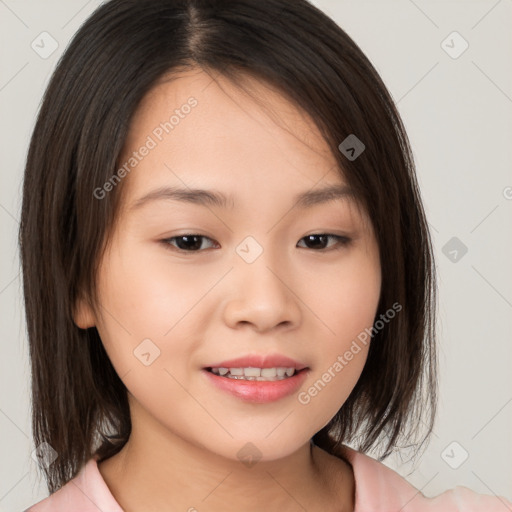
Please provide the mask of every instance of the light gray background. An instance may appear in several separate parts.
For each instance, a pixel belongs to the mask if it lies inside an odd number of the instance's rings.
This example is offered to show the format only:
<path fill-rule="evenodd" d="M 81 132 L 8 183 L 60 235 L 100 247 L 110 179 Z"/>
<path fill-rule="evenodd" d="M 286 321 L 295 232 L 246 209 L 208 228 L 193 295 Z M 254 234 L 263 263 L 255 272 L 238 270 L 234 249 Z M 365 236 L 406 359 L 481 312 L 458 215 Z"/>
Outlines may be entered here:
<path fill-rule="evenodd" d="M 440 403 L 437 423 L 429 446 L 415 466 L 400 463 L 398 455 L 384 461 L 429 497 L 460 484 L 481 493 L 503 495 L 512 500 L 512 321 L 512 215 L 512 40 L 512 0 L 435 1 L 431 0 L 364 1 L 318 0 L 314 3 L 332 17 L 357 42 L 376 67 L 398 105 L 413 146 L 422 193 L 433 236 L 438 267 L 440 299 L 439 311 Z M 21 298 L 21 279 L 16 238 L 20 214 L 22 174 L 29 139 L 42 94 L 56 63 L 72 35 L 100 2 L 79 0 L 28 1 L 0 0 L 0 74 L 1 144 L 0 230 L 2 245 L 0 265 L 0 307 L 2 322 L 0 388 L 0 511 L 22 510 L 48 495 L 31 454 L 34 447 L 31 441 L 28 350 Z M 30 47 L 45 30 L 58 42 L 58 49 L 45 60 Z M 455 30 L 469 43 L 468 49 L 457 58 L 450 57 L 441 44 Z M 442 250 L 452 237 L 456 236 L 469 250 L 453 262 Z M 452 53 L 462 47 L 460 39 L 446 40 Z M 461 465 L 466 452 L 470 455 Z"/>

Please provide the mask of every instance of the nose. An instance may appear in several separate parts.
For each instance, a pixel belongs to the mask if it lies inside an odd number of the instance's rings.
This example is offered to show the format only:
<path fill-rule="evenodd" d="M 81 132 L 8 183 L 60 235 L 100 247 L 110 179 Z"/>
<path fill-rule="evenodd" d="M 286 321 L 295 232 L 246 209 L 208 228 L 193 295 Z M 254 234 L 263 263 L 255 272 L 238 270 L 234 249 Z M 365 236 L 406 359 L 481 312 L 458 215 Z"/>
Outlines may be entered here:
<path fill-rule="evenodd" d="M 229 294 L 230 298 L 225 305 L 223 313 L 225 324 L 234 329 L 238 329 L 243 325 L 249 324 L 256 332 L 263 332 L 275 329 L 292 329 L 297 328 L 301 320 L 301 301 L 294 289 L 294 280 L 291 272 L 283 269 L 288 265 L 283 261 L 278 264 L 276 258 L 270 258 L 270 251 L 264 251 L 256 261 L 249 263 L 239 259 L 236 263 L 231 276 L 230 282 L 234 291 Z"/>

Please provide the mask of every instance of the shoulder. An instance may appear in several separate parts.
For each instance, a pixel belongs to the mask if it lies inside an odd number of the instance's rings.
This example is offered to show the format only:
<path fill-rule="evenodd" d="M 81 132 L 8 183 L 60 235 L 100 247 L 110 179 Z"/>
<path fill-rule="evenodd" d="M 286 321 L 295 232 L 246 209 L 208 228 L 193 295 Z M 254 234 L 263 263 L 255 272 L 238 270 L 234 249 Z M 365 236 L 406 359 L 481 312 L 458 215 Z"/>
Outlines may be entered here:
<path fill-rule="evenodd" d="M 112 495 L 108 487 L 102 477 L 97 465 L 97 461 L 94 456 L 85 464 L 77 475 L 63 486 L 59 490 L 25 510 L 24 512 L 69 512 L 73 510 L 80 510 L 80 512 L 98 512 L 98 510 L 105 512 L 123 512 L 123 511 Z"/>
<path fill-rule="evenodd" d="M 343 456 L 351 465 L 354 473 L 355 487 L 355 512 L 417 512 L 512 512 L 512 503 L 505 497 L 479 494 L 463 486 L 458 486 L 442 493 L 435 497 L 428 498 L 396 472 L 379 461 L 370 457 L 347 446 L 343 446 L 341 450 Z"/>

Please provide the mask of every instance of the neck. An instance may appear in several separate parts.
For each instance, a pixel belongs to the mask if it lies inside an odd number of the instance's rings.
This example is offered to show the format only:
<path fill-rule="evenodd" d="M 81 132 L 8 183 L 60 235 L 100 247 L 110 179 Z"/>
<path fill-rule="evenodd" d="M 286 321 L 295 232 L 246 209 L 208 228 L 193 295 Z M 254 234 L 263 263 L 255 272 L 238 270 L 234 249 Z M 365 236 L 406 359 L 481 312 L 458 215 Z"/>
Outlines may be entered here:
<path fill-rule="evenodd" d="M 247 512 L 260 511 L 262 507 L 269 511 L 321 510 L 325 512 L 332 510 L 353 510 L 354 498 L 353 474 L 349 465 L 308 442 L 286 457 L 270 461 L 232 460 L 193 444 L 174 434 L 162 426 L 140 421 L 140 416 L 138 421 L 132 422 L 132 430 L 129 440 L 118 454 L 98 464 L 100 472 L 113 495 L 125 512 L 188 511 L 192 512 L 204 510 L 224 512 L 243 510 Z"/>

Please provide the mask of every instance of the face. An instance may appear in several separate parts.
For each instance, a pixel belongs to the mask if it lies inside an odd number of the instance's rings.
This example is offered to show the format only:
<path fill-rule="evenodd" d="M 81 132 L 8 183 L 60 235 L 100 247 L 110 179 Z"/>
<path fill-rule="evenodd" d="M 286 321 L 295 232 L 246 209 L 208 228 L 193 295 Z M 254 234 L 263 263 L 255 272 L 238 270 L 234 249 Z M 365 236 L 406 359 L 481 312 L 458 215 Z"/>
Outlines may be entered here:
<path fill-rule="evenodd" d="M 348 186 L 313 123 L 274 91 L 255 81 L 247 82 L 276 117 L 272 117 L 248 95 L 220 77 L 217 83 L 202 71 L 189 72 L 155 87 L 143 100 L 132 122 L 119 167 L 125 166 L 122 202 L 117 224 L 98 272 L 100 312 L 96 315 L 81 303 L 74 321 L 81 327 L 95 325 L 116 371 L 128 389 L 133 426 L 143 430 L 157 424 L 165 439 L 178 439 L 233 460 L 248 441 L 256 447 L 262 460 L 273 460 L 293 453 L 332 419 L 354 387 L 365 363 L 369 345 L 360 344 L 349 361 L 344 356 L 360 333 L 373 325 L 381 288 L 379 251 L 370 222 L 349 194 L 332 194 L 329 201 L 317 194 L 301 201 L 297 197 L 332 186 L 340 188 Z M 249 381 L 214 375 L 204 368 L 218 367 L 227 360 L 255 356 L 255 366 L 295 368 L 296 375 L 273 382 Z M 225 205 L 199 194 L 185 198 L 195 188 L 226 196 Z M 180 195 L 170 195 L 169 188 L 184 190 Z M 270 357 L 288 357 L 292 362 Z"/>

